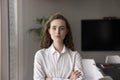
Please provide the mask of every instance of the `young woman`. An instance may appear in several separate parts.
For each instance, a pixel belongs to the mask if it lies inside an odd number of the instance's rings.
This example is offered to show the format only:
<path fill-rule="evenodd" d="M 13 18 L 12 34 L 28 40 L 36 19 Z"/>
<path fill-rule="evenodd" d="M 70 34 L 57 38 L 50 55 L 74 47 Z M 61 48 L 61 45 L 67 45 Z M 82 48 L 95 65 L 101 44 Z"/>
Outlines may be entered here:
<path fill-rule="evenodd" d="M 81 62 L 81 58 L 80 54 L 76 51 L 74 49 L 74 45 L 72 39 L 72 35 L 71 31 L 70 26 L 66 18 L 60 14 L 56 14 L 52 16 L 51 16 L 47 22 L 44 29 L 43 34 L 42 40 L 41 43 L 41 48 L 43 49 L 38 50 L 35 55 L 34 64 L 34 80 L 83 80 L 83 75 Z"/>

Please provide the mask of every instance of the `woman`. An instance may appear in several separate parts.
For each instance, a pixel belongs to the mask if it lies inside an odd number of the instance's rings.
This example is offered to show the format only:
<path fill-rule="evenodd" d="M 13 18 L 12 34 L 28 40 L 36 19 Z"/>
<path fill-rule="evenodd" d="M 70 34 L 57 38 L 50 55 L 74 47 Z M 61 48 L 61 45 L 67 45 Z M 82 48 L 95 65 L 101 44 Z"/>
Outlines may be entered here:
<path fill-rule="evenodd" d="M 83 75 L 81 63 L 81 58 L 80 54 L 76 51 L 75 52 L 74 47 L 72 39 L 72 35 L 71 31 L 70 26 L 66 18 L 60 14 L 56 14 L 52 16 L 51 16 L 47 22 L 44 29 L 42 38 L 41 43 L 41 48 L 43 49 L 38 50 L 35 55 L 34 64 L 34 80 L 81 80 L 83 79 Z"/>

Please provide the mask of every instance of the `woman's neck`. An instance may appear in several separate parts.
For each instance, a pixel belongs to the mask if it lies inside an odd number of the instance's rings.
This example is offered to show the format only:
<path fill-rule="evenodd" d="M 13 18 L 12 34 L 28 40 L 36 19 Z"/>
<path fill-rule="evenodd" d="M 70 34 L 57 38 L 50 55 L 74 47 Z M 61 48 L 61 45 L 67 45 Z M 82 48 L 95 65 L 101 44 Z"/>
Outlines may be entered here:
<path fill-rule="evenodd" d="M 62 43 L 56 43 L 54 42 L 53 44 L 55 48 L 58 52 L 61 52 L 63 48 L 64 44 Z"/>

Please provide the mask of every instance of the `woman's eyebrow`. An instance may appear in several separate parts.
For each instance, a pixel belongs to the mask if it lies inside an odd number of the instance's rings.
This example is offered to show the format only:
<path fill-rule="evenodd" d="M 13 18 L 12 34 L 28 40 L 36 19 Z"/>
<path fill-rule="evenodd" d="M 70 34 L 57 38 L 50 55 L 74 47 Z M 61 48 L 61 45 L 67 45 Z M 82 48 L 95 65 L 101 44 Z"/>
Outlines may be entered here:
<path fill-rule="evenodd" d="M 66 27 L 64 26 L 59 26 L 62 27 Z"/>
<path fill-rule="evenodd" d="M 55 25 L 51 26 L 55 28 L 56 26 Z"/>
<path fill-rule="evenodd" d="M 57 27 L 56 25 L 51 26 L 55 28 L 56 27 Z M 59 27 L 64 27 L 66 26 L 62 25 L 60 26 Z"/>

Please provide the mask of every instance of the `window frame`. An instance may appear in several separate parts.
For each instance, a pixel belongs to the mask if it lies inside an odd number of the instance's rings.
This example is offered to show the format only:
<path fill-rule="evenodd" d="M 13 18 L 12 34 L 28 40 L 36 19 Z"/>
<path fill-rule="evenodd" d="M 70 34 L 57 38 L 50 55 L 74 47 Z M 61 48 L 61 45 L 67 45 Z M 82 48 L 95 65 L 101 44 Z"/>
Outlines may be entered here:
<path fill-rule="evenodd" d="M 0 80 L 10 80 L 10 57 L 9 59 L 10 55 L 8 54 L 10 54 L 9 47 L 10 47 L 9 42 L 9 0 L 0 0 Z M 16 73 L 17 73 L 16 76 L 16 80 L 23 80 L 24 76 L 23 61 L 24 63 L 23 58 L 24 54 L 23 53 L 23 26 L 22 28 L 23 24 L 23 0 L 15 0 L 16 6 L 16 16 L 15 14 L 16 18 L 16 27 L 17 25 L 16 32 L 16 43 L 17 51 L 16 49 L 17 57 L 16 55 L 17 59 L 17 63 L 16 68 L 17 66 L 16 70 L 17 68 Z"/>
<path fill-rule="evenodd" d="M 1 54 L 0 53 L 1 57 L 1 74 L 0 72 L 1 76 L 1 80 L 9 80 L 9 47 L 8 43 L 9 45 L 8 32 L 8 0 L 0 0 L 0 4 L 1 2 L 0 6 L 1 10 L 0 9 L 1 15 L 0 14 L 1 18 L 1 26 L 0 24 L 1 28 L 0 26 L 1 30 L 1 52 L 0 50 Z"/>
<path fill-rule="evenodd" d="M 1 80 L 1 0 L 0 1 L 0 80 Z"/>

